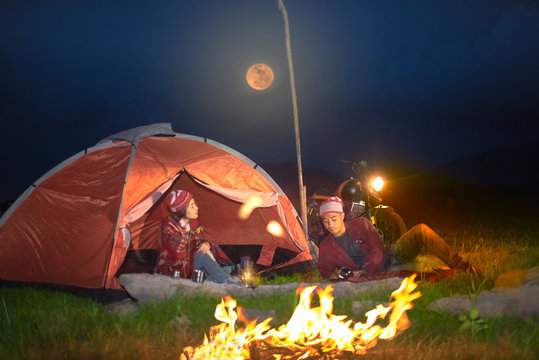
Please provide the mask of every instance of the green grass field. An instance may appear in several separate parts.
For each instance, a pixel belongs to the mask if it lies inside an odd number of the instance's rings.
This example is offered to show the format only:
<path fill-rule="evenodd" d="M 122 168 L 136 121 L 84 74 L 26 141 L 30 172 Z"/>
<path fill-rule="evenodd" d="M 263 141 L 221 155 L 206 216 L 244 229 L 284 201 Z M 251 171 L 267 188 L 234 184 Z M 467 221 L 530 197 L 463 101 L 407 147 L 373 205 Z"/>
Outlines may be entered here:
<path fill-rule="evenodd" d="M 177 359 L 186 345 L 199 345 L 211 326 L 219 322 L 212 317 L 219 299 L 205 296 L 194 298 L 178 297 L 160 305 L 141 305 L 135 313 L 126 315 L 112 314 L 104 307 L 90 300 L 59 292 L 21 288 L 1 288 L 0 293 L 0 359 Z M 461 330 L 463 320 L 457 316 L 437 311 L 426 310 L 427 305 L 435 299 L 455 294 L 473 294 L 470 276 L 463 274 L 432 284 L 422 284 L 419 288 L 423 295 L 408 313 L 412 326 L 392 340 L 382 340 L 363 357 L 377 359 L 393 357 L 400 359 L 536 359 L 539 352 L 539 323 L 536 319 L 523 319 L 516 317 L 483 318 L 479 325 Z M 497 275 L 511 269 L 524 269 L 539 265 L 539 233 L 533 226 L 500 232 L 499 227 L 482 225 L 471 230 L 465 228 L 448 230 L 438 229 L 443 236 L 483 270 L 486 275 L 483 289 L 492 288 Z M 275 309 L 277 315 L 272 324 L 274 328 L 288 320 L 298 301 L 298 297 L 281 295 L 262 298 L 238 298 L 238 304 L 244 307 L 263 310 Z M 383 302 L 389 300 L 389 294 L 374 293 L 358 295 L 354 298 L 334 298 L 334 314 L 351 314 L 352 300 L 373 300 Z M 296 276 L 273 279 L 274 283 L 299 280 Z M 425 256 L 419 259 L 433 266 L 439 265 L 435 259 Z M 350 315 L 353 321 L 364 321 L 363 315 Z"/>
<path fill-rule="evenodd" d="M 202 296 L 194 298 L 178 297 L 161 304 L 139 306 L 136 312 L 123 315 L 111 313 L 103 306 L 91 300 L 74 296 L 66 293 L 26 288 L 0 288 L 0 359 L 178 359 L 184 346 L 198 346 L 210 327 L 219 323 L 212 315 L 221 298 Z M 461 275 L 435 283 L 421 283 L 419 289 L 422 294 L 408 314 L 412 326 L 390 341 L 381 340 L 361 358 L 371 359 L 537 359 L 539 355 L 539 318 L 525 319 L 513 316 L 477 319 L 472 323 L 470 317 L 463 319 L 451 314 L 427 309 L 428 304 L 439 298 L 457 294 L 473 295 L 479 284 L 466 274 Z M 526 211 L 521 216 L 513 212 L 510 218 L 496 208 L 476 216 L 460 212 L 458 217 L 445 215 L 452 211 L 440 211 L 441 216 L 416 220 L 428 223 L 467 259 L 483 270 L 485 277 L 480 289 L 491 289 L 498 275 L 512 269 L 528 269 L 539 265 L 539 225 L 536 216 Z M 248 309 L 276 310 L 276 317 L 271 324 L 275 328 L 287 322 L 298 301 L 298 296 L 279 295 L 261 298 L 237 298 L 238 304 Z M 380 303 L 389 301 L 390 293 L 373 292 L 349 298 L 335 298 L 333 313 L 345 315 L 355 321 L 365 321 L 362 314 L 352 313 L 353 300 L 373 300 Z M 419 260 L 433 267 L 441 265 L 435 258 L 424 255 Z M 272 283 L 299 281 L 301 276 L 273 278 Z M 413 209 L 415 215 L 434 213 Z M 448 202 L 448 207 L 454 206 L 454 202 Z"/>

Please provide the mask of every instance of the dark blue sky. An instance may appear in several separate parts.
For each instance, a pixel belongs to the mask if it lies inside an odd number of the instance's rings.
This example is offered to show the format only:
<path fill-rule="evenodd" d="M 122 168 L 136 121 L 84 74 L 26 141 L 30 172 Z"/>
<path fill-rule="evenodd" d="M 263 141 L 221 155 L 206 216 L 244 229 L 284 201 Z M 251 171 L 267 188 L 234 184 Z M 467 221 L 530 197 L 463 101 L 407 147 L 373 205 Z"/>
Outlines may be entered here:
<path fill-rule="evenodd" d="M 3 173 L 0 189 L 0 200 L 14 199 L 46 171 L 73 154 L 118 131 L 157 122 L 170 122 L 177 132 L 207 137 L 232 147 L 258 163 L 296 162 L 294 129 L 282 16 L 275 1 L 6 1 L 0 3 L 0 116 L 2 123 L 0 145 Z M 535 1 L 285 1 L 289 17 L 299 110 L 303 160 L 305 168 L 340 169 L 339 159 L 365 159 L 383 169 L 396 166 L 423 169 L 494 148 L 539 139 L 539 4 Z M 270 89 L 260 92 L 250 89 L 245 81 L 245 72 L 252 63 L 263 62 L 274 68 L 275 81 Z"/>

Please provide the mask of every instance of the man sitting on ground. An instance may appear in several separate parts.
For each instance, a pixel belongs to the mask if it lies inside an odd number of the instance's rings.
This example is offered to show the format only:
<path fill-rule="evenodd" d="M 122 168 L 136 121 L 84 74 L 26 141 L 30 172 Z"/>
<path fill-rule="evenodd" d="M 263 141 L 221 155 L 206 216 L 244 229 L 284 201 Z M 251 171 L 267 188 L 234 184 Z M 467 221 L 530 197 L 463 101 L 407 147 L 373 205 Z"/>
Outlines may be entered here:
<path fill-rule="evenodd" d="M 363 217 L 358 217 L 348 222 L 344 222 L 343 201 L 337 197 L 331 197 L 322 203 L 320 207 L 320 217 L 325 228 L 329 231 L 329 235 L 319 244 L 319 260 L 318 265 L 322 278 L 336 278 L 339 270 L 346 269 L 352 272 L 355 278 L 364 273 L 374 273 L 391 270 L 393 266 L 410 262 L 414 260 L 422 249 L 426 249 L 453 269 L 475 273 L 479 271 L 469 263 L 463 260 L 441 237 L 425 224 L 419 224 L 413 227 L 396 241 L 395 245 L 388 249 L 384 248 L 383 242 L 376 229 L 370 221 Z"/>

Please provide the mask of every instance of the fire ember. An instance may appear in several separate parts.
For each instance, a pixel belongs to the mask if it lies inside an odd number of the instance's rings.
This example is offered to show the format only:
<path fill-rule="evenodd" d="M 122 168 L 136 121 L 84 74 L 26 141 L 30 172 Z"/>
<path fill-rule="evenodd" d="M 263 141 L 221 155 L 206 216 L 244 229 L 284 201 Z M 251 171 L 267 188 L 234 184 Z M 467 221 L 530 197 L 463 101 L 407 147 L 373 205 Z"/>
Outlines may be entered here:
<path fill-rule="evenodd" d="M 351 320 L 347 320 L 345 315 L 333 315 L 333 287 L 329 284 L 324 290 L 313 286 L 307 287 L 301 291 L 299 303 L 289 321 L 277 329 L 270 328 L 268 324 L 272 319 L 267 319 L 257 325 L 256 320 L 250 321 L 243 316 L 242 309 L 229 295 L 216 306 L 215 317 L 221 324 L 211 327 L 209 337 L 205 336 L 203 344 L 197 348 L 185 347 L 179 359 L 271 359 L 275 360 L 286 359 L 338 359 L 354 358 L 376 345 L 378 339 L 391 339 L 401 330 L 406 329 L 410 324 L 405 312 L 413 307 L 412 301 L 420 297 L 420 292 L 411 293 L 417 288 L 414 275 L 404 279 L 399 288 L 391 294 L 394 299 L 387 307 L 380 305 L 366 313 L 366 323 L 355 323 Z M 319 298 L 320 306 L 311 308 L 311 301 L 315 288 Z M 377 320 L 385 318 L 390 313 L 386 327 L 376 324 Z M 244 328 L 236 329 L 237 320 L 245 324 Z"/>
<path fill-rule="evenodd" d="M 242 205 L 239 210 L 238 213 L 238 217 L 243 220 L 245 220 L 249 218 L 254 209 L 262 205 L 263 204 L 263 200 L 260 196 L 256 195 L 250 195 Z"/>

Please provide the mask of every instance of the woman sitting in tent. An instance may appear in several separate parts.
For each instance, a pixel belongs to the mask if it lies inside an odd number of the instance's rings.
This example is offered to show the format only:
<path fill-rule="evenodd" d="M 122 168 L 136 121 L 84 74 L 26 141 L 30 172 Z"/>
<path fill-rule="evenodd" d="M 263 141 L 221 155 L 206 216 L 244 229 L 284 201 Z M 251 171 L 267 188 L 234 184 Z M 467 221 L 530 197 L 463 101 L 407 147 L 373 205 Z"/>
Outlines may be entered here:
<path fill-rule="evenodd" d="M 233 266 L 232 262 L 219 247 L 205 240 L 203 234 L 203 229 L 198 220 L 198 208 L 192 194 L 183 190 L 174 190 L 168 194 L 165 200 L 173 214 L 162 221 L 160 237 L 161 250 L 154 273 L 170 276 L 177 270 L 182 278 L 191 278 L 194 269 L 204 271 L 207 280 L 219 283 L 225 283 L 241 285 L 239 279 L 230 276 Z"/>

